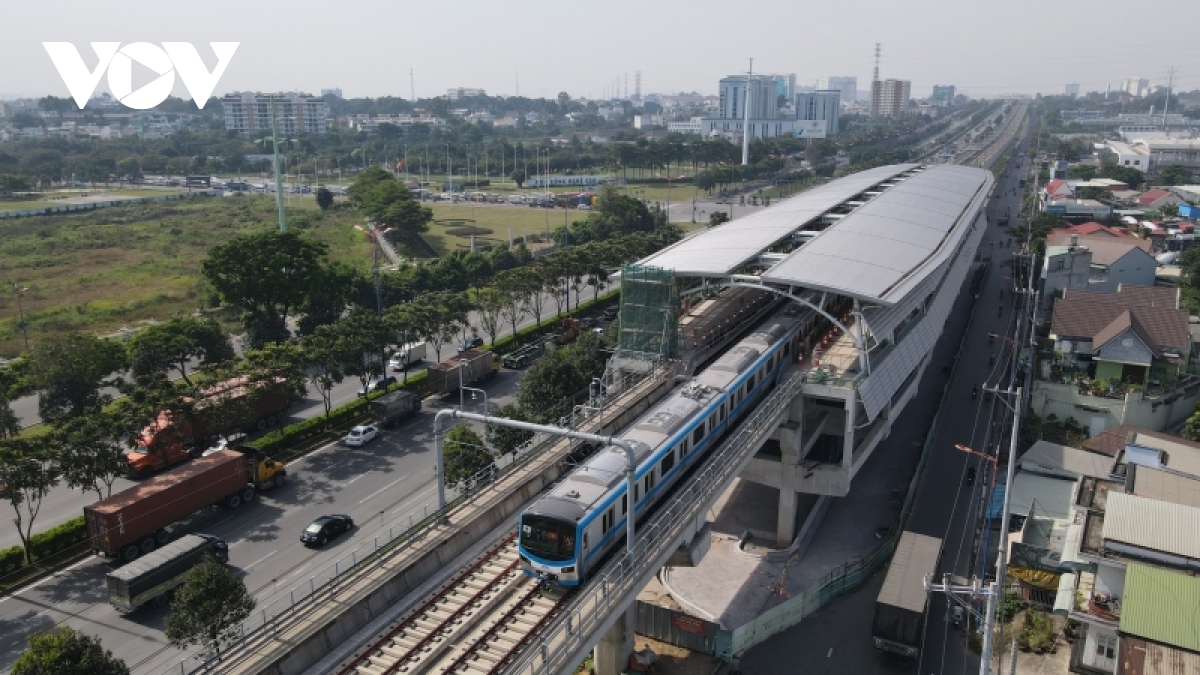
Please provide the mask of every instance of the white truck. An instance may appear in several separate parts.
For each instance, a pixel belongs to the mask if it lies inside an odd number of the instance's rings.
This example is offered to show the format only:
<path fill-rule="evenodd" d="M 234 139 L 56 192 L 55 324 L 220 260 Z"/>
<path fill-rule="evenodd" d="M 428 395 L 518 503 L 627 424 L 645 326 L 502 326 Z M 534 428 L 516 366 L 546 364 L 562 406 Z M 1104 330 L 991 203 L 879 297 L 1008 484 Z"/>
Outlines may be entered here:
<path fill-rule="evenodd" d="M 416 363 L 425 359 L 428 352 L 427 343 L 423 342 L 415 342 L 404 345 L 393 356 L 389 362 L 389 367 L 393 370 L 404 370 Z"/>

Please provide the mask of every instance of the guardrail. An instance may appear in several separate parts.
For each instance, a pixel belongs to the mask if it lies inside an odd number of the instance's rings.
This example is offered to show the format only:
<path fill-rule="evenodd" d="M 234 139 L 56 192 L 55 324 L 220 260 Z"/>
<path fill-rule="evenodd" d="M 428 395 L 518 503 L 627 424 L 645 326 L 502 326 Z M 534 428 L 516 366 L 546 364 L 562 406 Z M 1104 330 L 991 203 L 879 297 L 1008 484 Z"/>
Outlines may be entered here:
<path fill-rule="evenodd" d="M 416 538 L 435 526 L 453 511 L 495 481 L 533 461 L 560 441 L 561 437 L 536 434 L 514 451 L 498 456 L 493 465 L 446 489 L 447 505 L 439 511 L 435 494 L 390 523 L 385 534 L 382 526 L 373 538 L 293 585 L 270 584 L 259 589 L 271 588 L 270 594 L 276 596 L 271 602 L 257 608 L 235 631 L 237 637 L 231 642 L 222 644 L 220 652 L 224 653 L 266 630 L 279 630 L 283 624 L 302 620 L 315 603 L 323 599 L 332 599 L 333 594 L 368 564 L 401 545 Z M 659 367 L 644 373 L 631 373 L 597 399 L 598 408 L 575 408 L 556 422 L 558 426 L 577 428 L 589 421 L 603 409 L 603 397 L 616 398 L 623 392 L 644 381 L 664 377 L 672 373 L 669 367 Z M 215 649 L 210 646 L 195 650 L 162 672 L 183 675 L 205 669 L 219 667 L 220 659 Z M 138 664 L 133 664 L 132 671 L 154 658 L 156 654 Z"/>
<path fill-rule="evenodd" d="M 610 626 L 616 615 L 638 592 L 647 573 L 652 574 L 665 563 L 696 520 L 697 513 L 718 497 L 749 456 L 773 430 L 771 421 L 784 413 L 804 384 L 804 374 L 793 371 L 703 464 L 638 532 L 634 553 L 613 559 L 601 572 L 578 591 L 575 597 L 526 648 L 526 655 L 504 671 L 511 674 L 538 675 L 570 672 L 594 642 L 595 636 Z"/>

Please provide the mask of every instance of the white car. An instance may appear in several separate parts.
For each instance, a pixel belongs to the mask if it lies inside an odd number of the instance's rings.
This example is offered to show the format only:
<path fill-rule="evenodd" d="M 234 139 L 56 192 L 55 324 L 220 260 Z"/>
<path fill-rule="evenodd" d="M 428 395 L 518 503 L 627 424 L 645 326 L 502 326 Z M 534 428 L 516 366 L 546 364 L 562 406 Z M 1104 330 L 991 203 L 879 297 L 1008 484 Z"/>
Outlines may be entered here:
<path fill-rule="evenodd" d="M 342 442 L 346 445 L 356 447 L 361 447 L 378 436 L 379 431 L 376 427 L 360 425 L 352 428 Z"/>

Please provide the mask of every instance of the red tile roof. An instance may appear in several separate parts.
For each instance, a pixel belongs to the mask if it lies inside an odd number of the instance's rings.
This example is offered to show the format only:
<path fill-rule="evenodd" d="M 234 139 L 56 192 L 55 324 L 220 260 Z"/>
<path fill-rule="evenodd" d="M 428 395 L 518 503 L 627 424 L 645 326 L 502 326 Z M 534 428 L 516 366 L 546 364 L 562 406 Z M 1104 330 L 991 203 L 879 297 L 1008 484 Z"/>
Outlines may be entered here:
<path fill-rule="evenodd" d="M 1171 195 L 1170 191 L 1159 189 L 1151 189 L 1144 193 L 1138 198 L 1138 202 L 1143 206 L 1149 206 L 1163 197 Z"/>
<path fill-rule="evenodd" d="M 1185 349 L 1189 346 L 1188 311 L 1178 309 L 1178 289 L 1121 285 L 1116 294 L 1082 290 L 1065 290 L 1063 296 L 1054 303 L 1051 327 L 1051 333 L 1060 338 L 1093 339 L 1098 335 L 1124 312 L 1128 310 L 1144 330 L 1145 334 L 1160 347 Z"/>
<path fill-rule="evenodd" d="M 1132 234 L 1123 228 L 1106 226 L 1093 220 L 1079 225 L 1054 229 L 1052 233 L 1065 232 L 1070 234 L 1087 235 L 1092 235 L 1094 234 L 1103 236 L 1107 235 L 1115 237 L 1127 237 L 1132 238 Z"/>
<path fill-rule="evenodd" d="M 1180 437 L 1131 425 L 1122 425 L 1118 427 L 1106 430 L 1089 439 L 1083 443 L 1083 449 L 1112 457 L 1116 457 L 1125 447 L 1129 434 L 1135 432 L 1139 434 L 1173 442 L 1200 450 L 1200 443 L 1189 441 Z"/>

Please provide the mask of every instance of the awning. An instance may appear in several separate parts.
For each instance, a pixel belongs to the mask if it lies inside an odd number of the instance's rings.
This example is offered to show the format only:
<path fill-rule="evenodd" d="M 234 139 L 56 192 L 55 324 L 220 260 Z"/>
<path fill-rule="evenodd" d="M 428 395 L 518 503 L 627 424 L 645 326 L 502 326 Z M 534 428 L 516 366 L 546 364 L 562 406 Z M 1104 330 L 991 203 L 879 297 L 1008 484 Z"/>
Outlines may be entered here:
<path fill-rule="evenodd" d="M 1076 574 L 1072 573 L 1063 573 L 1060 578 L 1053 610 L 1055 613 L 1066 617 L 1075 606 Z"/>
<path fill-rule="evenodd" d="M 1003 514 L 1003 508 L 1006 484 L 999 484 L 994 487 L 991 497 L 988 509 L 988 515 L 989 519 L 995 522 L 999 521 Z"/>

